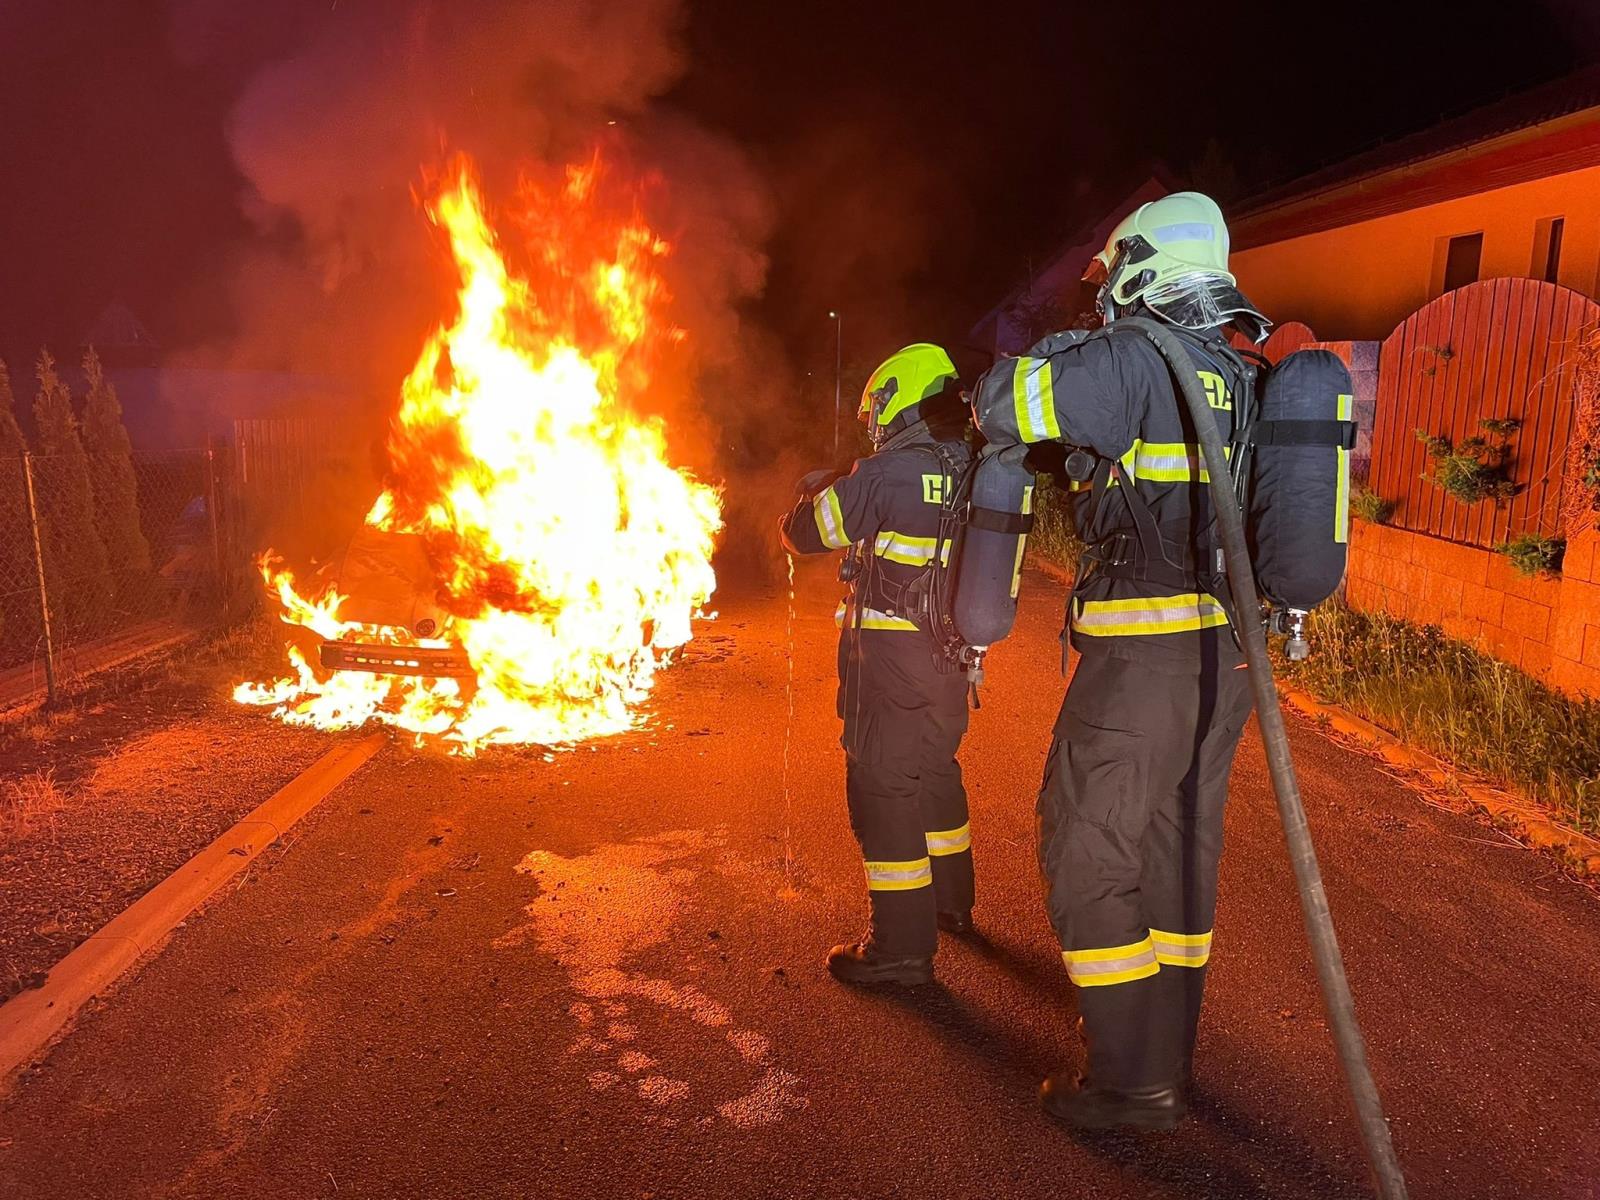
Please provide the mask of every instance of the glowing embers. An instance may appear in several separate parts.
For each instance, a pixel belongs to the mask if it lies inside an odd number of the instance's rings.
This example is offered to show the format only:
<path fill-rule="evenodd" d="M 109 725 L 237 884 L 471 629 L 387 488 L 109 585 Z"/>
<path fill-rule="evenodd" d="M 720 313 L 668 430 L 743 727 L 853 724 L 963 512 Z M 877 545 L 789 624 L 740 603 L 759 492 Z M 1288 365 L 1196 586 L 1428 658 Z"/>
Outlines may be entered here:
<path fill-rule="evenodd" d="M 498 742 L 565 743 L 627 729 L 659 666 L 691 638 L 691 621 L 715 588 L 710 556 L 721 519 L 718 492 L 670 463 L 660 422 L 639 415 L 627 401 L 648 385 L 654 350 L 683 336 L 659 315 L 668 298 L 655 267 L 669 248 L 633 215 L 612 221 L 597 207 L 597 161 L 569 170 L 564 188 L 523 188 L 515 223 L 531 241 L 526 276 L 510 271 L 467 163 L 462 160 L 427 209 L 446 234 L 460 278 L 455 319 L 428 339 L 403 388 L 389 440 L 390 479 L 337 570 L 303 583 L 269 553 L 261 567 L 286 623 L 305 633 L 289 649 L 290 674 L 272 682 L 239 684 L 236 700 L 272 706 L 285 721 L 338 730 L 378 720 L 467 749 Z"/>

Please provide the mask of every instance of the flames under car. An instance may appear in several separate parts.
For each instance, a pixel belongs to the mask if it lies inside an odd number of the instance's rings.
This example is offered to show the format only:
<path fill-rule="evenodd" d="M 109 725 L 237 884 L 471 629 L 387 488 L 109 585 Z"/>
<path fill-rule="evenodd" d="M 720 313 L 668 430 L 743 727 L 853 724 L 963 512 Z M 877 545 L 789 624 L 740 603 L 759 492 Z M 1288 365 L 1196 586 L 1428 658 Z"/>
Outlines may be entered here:
<path fill-rule="evenodd" d="M 377 674 L 472 679 L 475 673 L 464 649 L 450 636 L 451 618 L 438 602 L 436 577 L 421 535 L 387 531 L 364 526 L 326 570 L 326 576 L 344 600 L 339 609 L 339 618 L 362 627 L 336 640 L 324 640 L 318 649 L 321 667 L 335 671 L 357 671 Z"/>

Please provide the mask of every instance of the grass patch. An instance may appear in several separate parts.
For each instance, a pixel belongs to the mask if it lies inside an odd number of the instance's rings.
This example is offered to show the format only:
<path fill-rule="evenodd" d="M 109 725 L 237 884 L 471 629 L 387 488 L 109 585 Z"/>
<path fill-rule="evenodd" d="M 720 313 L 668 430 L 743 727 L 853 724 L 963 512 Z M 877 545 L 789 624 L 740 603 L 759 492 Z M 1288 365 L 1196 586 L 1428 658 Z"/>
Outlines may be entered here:
<path fill-rule="evenodd" d="M 1561 819 L 1591 835 L 1600 835 L 1600 701 L 1575 700 L 1431 626 L 1418 626 L 1393 617 L 1330 606 L 1311 614 L 1312 657 L 1300 663 L 1277 662 L 1280 676 L 1395 733 L 1410 744 L 1517 789 L 1547 805 Z"/>
<path fill-rule="evenodd" d="M 1070 497 L 1049 475 L 1040 474 L 1034 495 L 1035 524 L 1028 538 L 1028 551 L 1064 569 L 1075 570 L 1083 546 L 1075 531 L 1069 509 Z"/>
<path fill-rule="evenodd" d="M 56 784 L 53 771 L 47 769 L 13 780 L 6 781 L 0 788 L 0 841 L 20 840 L 44 827 L 54 828 L 57 815 L 66 805 L 66 792 Z"/>

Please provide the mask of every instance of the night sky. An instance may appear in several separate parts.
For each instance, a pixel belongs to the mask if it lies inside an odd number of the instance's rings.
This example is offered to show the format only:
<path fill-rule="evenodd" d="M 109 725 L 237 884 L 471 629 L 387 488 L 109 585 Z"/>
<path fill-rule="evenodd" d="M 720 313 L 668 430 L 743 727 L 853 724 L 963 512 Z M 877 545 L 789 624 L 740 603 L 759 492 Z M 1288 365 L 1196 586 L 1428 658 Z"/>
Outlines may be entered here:
<path fill-rule="evenodd" d="M 847 313 L 848 359 L 865 361 L 912 339 L 955 339 L 1066 232 L 1130 188 L 1158 160 L 1180 175 L 1202 158 L 1225 163 L 1245 192 L 1600 57 L 1600 6 L 1581 0 L 1528 0 L 1512 5 L 1134 5 L 1095 3 L 761 5 L 744 0 L 639 0 L 652 4 L 683 62 L 647 105 L 735 142 L 755 172 L 771 212 L 763 247 L 771 262 L 763 295 L 740 300 L 749 320 L 768 329 L 796 371 L 832 369 L 830 306 Z M 226 282 L 241 253 L 304 235 L 292 220 L 261 221 L 230 141 L 230 119 L 248 82 L 338 14 L 341 0 L 323 0 L 299 22 L 211 14 L 197 37 L 215 44 L 185 44 L 159 0 L 5 0 L 0 5 L 0 229 L 5 230 L 0 346 L 15 365 L 45 342 L 69 350 L 108 299 L 123 297 L 164 347 L 179 349 L 226 341 L 243 320 Z M 1321 27 L 1292 26 L 1272 13 L 1291 8 L 1315 16 Z M 362 42 L 354 38 L 340 60 L 358 71 Z M 544 6 L 534 1 L 521 7 L 536 24 Z"/>

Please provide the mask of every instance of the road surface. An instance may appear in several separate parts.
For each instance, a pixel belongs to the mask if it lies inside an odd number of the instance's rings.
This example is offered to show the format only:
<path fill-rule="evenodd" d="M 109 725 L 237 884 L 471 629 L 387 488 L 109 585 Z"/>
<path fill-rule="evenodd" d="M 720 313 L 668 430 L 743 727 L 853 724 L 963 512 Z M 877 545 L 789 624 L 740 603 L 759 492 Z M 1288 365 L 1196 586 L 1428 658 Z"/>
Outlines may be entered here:
<path fill-rule="evenodd" d="M 108 1001 L 95 1007 L 0 1106 L 0 1195 L 17 1200 L 75 1197 L 864 1197 L 1337 1197 L 1366 1195 L 1365 1173 L 1324 1023 L 1258 741 L 1250 734 L 1235 772 L 1211 988 L 1197 1066 L 1198 1108 L 1176 1134 L 1074 1137 L 1037 1113 L 1033 1093 L 1041 1073 L 1077 1057 L 1070 992 L 1041 909 L 1031 841 L 1033 798 L 1058 697 L 1060 587 L 1031 577 L 1017 636 L 1000 648 L 964 754 L 972 795 L 982 940 L 944 944 L 937 987 L 902 994 L 847 991 L 822 972 L 822 952 L 861 929 L 864 883 L 842 808 L 832 695 L 833 592 L 824 569 L 802 570 L 790 726 L 785 595 L 731 594 L 680 665 L 662 677 L 645 729 L 572 753 L 492 752 L 470 763 L 396 745 L 384 751 Z M 1296 723 L 1293 741 L 1360 1012 L 1414 1197 L 1600 1197 L 1600 901 L 1472 820 L 1430 807 L 1362 757 Z"/>

